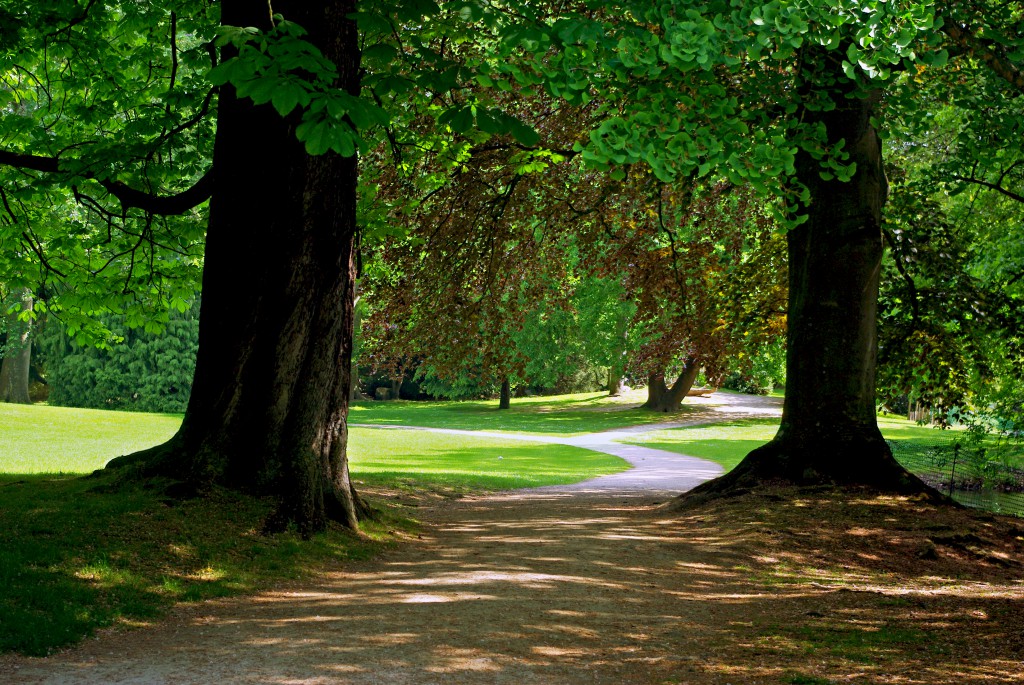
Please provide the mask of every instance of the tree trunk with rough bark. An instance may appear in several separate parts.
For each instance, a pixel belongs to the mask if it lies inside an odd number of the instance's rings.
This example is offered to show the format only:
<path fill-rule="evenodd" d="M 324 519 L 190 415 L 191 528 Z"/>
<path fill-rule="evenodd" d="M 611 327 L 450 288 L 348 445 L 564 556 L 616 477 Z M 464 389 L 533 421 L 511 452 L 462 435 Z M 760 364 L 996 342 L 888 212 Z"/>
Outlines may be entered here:
<path fill-rule="evenodd" d="M 359 518 L 369 512 L 351 485 L 347 455 L 347 416 L 351 378 L 357 161 L 331 153 L 311 158 L 295 136 L 296 117 L 281 118 L 270 105 L 259 106 L 235 96 L 233 89 L 225 86 L 220 93 L 214 156 L 215 186 L 210 208 L 196 373 L 190 401 L 180 430 L 167 444 L 112 462 L 111 468 L 135 466 L 141 474 L 169 476 L 197 489 L 212 483 L 278 497 L 280 504 L 270 528 L 294 522 L 304 535 L 324 528 L 331 519 L 356 530 Z M 339 70 L 339 87 L 354 95 L 359 91 L 359 39 L 352 18 L 354 0 L 324 3 L 274 2 L 274 10 L 308 29 L 308 37 Z M 227 0 L 222 5 L 222 21 L 228 25 L 269 27 L 268 5 Z"/>
<path fill-rule="evenodd" d="M 670 389 L 666 384 L 664 374 L 653 374 L 649 376 L 648 389 L 648 399 L 643 406 L 643 408 L 666 413 L 679 411 L 683 401 L 692 387 L 700 370 L 700 364 L 693 358 L 687 358 L 684 363 L 684 367 Z"/>
<path fill-rule="evenodd" d="M 502 380 L 500 389 L 499 410 L 510 409 L 511 388 L 509 379 L 507 377 Z"/>
<path fill-rule="evenodd" d="M 876 307 L 882 254 L 881 211 L 888 191 L 882 164 L 881 141 L 871 121 L 879 105 L 881 94 L 876 91 L 863 98 L 850 97 L 836 85 L 831 97 L 836 108 L 828 112 L 804 111 L 807 122 L 821 121 L 826 127 L 830 146 L 842 139 L 857 169 L 849 182 L 821 179 L 819 162 L 802 152 L 797 161 L 798 179 L 810 189 L 807 222 L 788 233 L 789 283 L 786 392 L 781 427 L 772 442 L 751 452 L 732 472 L 693 491 L 708 493 L 755 485 L 768 479 L 781 479 L 798 484 L 838 483 L 874 486 L 889 490 L 920 491 L 926 487 L 895 461 L 877 426 L 875 401 Z M 819 69 L 829 69 L 840 85 L 844 81 L 836 55 L 829 53 L 815 55 Z"/>
<path fill-rule="evenodd" d="M 31 404 L 29 385 L 31 358 L 31 322 L 21 320 L 17 314 L 10 314 L 8 318 L 6 351 L 0 364 L 0 402 L 24 404 Z M 31 293 L 26 290 L 21 293 L 21 312 L 31 311 L 33 307 L 33 299 Z"/>

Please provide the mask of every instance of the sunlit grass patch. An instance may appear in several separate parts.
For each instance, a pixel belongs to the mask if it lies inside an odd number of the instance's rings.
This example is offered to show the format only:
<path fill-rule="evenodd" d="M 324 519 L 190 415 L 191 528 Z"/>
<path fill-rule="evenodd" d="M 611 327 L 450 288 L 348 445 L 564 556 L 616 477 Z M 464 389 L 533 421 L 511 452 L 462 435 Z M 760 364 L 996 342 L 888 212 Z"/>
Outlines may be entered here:
<path fill-rule="evenodd" d="M 651 432 L 623 441 L 629 443 L 707 459 L 716 462 L 728 471 L 734 467 L 752 450 L 770 441 L 778 430 L 779 418 L 765 418 L 734 421 L 705 426 L 674 428 Z M 885 439 L 909 444 L 930 445 L 947 443 L 956 435 L 962 435 L 962 429 L 957 428 L 942 430 L 936 427 L 918 425 L 914 421 L 889 416 L 877 418 L 879 427 Z"/>
<path fill-rule="evenodd" d="M 743 420 L 703 426 L 667 429 L 643 434 L 622 442 L 703 458 L 719 464 L 727 471 L 733 468 L 752 450 L 770 441 L 777 431 L 779 421 L 778 417 L 772 418 Z"/>
<path fill-rule="evenodd" d="M 36 474 L 41 473 L 87 473 L 103 467 L 110 459 L 164 442 L 174 434 L 181 422 L 181 415 L 154 414 L 0 403 L 0 473 Z"/>
<path fill-rule="evenodd" d="M 350 456 L 354 478 L 373 485 L 406 484 L 438 485 L 459 490 L 495 490 L 565 484 L 625 470 L 629 464 L 616 457 L 579 448 L 509 439 L 490 438 L 389 429 L 353 428 L 351 433 Z"/>
<path fill-rule="evenodd" d="M 562 435 L 577 435 L 635 425 L 644 425 L 680 419 L 698 410 L 694 405 L 684 405 L 678 414 L 667 414 L 635 408 L 646 399 L 645 390 L 634 390 L 613 398 L 604 393 L 582 393 L 558 396 L 513 398 L 510 410 L 498 410 L 496 400 L 480 400 L 453 402 L 415 402 L 411 401 L 357 402 L 350 408 L 349 421 L 356 424 L 401 425 L 507 432 L 519 432 Z"/>

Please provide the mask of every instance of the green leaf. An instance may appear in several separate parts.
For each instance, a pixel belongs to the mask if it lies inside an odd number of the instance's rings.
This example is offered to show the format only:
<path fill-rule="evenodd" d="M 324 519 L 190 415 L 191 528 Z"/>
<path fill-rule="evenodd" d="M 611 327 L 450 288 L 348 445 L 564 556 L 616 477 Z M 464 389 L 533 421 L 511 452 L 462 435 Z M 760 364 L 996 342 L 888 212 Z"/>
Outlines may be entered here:
<path fill-rule="evenodd" d="M 487 110 L 483 109 L 477 109 L 476 118 L 477 127 L 482 131 L 494 135 L 500 134 L 504 131 L 500 121 L 491 113 Z"/>
<path fill-rule="evenodd" d="M 273 93 L 271 101 L 277 112 L 282 116 L 286 116 L 299 104 L 300 98 L 304 93 L 303 89 L 299 86 L 293 84 L 280 87 Z"/>
<path fill-rule="evenodd" d="M 399 54 L 396 48 L 387 44 L 376 44 L 363 49 L 361 58 L 365 61 L 384 63 L 389 63 L 395 59 Z"/>
<path fill-rule="evenodd" d="M 513 117 L 509 117 L 509 130 L 514 138 L 524 145 L 531 147 L 538 145 L 541 139 L 539 134 L 532 127 L 527 125 Z"/>
<path fill-rule="evenodd" d="M 471 107 L 464 107 L 454 111 L 454 113 L 447 123 L 452 131 L 461 134 L 465 134 L 472 128 L 474 119 Z"/>

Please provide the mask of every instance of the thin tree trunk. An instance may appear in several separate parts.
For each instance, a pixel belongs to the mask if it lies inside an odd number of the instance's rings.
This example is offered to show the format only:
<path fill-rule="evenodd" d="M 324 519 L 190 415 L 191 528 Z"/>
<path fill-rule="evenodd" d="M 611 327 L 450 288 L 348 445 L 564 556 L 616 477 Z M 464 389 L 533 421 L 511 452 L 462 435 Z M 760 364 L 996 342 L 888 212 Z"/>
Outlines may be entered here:
<path fill-rule="evenodd" d="M 358 279 L 354 284 L 353 313 L 353 349 L 350 358 L 350 383 L 349 402 L 354 401 L 360 397 L 358 366 L 358 357 L 361 323 L 361 317 L 359 305 L 361 296 Z"/>
<path fill-rule="evenodd" d="M 214 159 L 216 178 L 207 237 L 197 363 L 191 398 L 181 428 L 169 443 L 112 463 L 113 467 L 137 465 L 144 474 L 172 475 L 194 488 L 213 483 L 277 496 L 280 503 L 272 528 L 294 521 L 305 535 L 324 528 L 330 519 L 354 529 L 367 510 L 355 492 L 349 476 L 346 421 L 351 379 L 357 163 L 333 153 L 310 158 L 295 137 L 296 116 L 283 119 L 269 105 L 255 106 L 226 87 L 220 93 Z M 355 96 L 359 90 L 358 36 L 352 18 L 354 0 L 324 3 L 275 2 L 274 10 L 306 27 L 309 39 L 339 68 L 339 86 Z M 222 3 L 222 21 L 228 25 L 268 27 L 267 5 L 228 0 Z"/>
<path fill-rule="evenodd" d="M 837 86 L 832 97 L 835 108 L 828 112 L 804 111 L 807 122 L 821 121 L 827 128 L 829 145 L 843 139 L 856 170 L 851 181 L 822 180 L 820 163 L 803 152 L 797 162 L 798 179 L 810 189 L 807 222 L 788 233 L 789 257 L 789 294 L 787 348 L 787 387 L 780 430 L 770 443 L 752 452 L 728 475 L 703 485 L 694 492 L 709 492 L 756 484 L 766 479 L 785 479 L 795 483 L 855 483 L 902 490 L 923 490 L 925 486 L 896 463 L 877 426 L 875 410 L 876 310 L 882 252 L 881 211 L 887 192 L 879 137 L 871 122 L 881 98 L 877 91 L 863 98 L 851 98 Z M 840 85 L 844 80 L 836 54 L 818 52 L 805 62 L 826 70 Z"/>
<path fill-rule="evenodd" d="M 502 380 L 500 391 L 499 406 L 499 410 L 510 409 L 511 388 L 509 379 L 507 377 Z"/>
<path fill-rule="evenodd" d="M 32 404 L 29 392 L 29 382 L 31 359 L 31 334 L 32 326 L 30 321 L 22 321 L 16 313 L 8 317 L 6 353 L 0 365 L 0 402 L 24 404 Z M 21 312 L 31 311 L 33 307 L 33 299 L 30 291 L 26 290 L 21 293 Z"/>

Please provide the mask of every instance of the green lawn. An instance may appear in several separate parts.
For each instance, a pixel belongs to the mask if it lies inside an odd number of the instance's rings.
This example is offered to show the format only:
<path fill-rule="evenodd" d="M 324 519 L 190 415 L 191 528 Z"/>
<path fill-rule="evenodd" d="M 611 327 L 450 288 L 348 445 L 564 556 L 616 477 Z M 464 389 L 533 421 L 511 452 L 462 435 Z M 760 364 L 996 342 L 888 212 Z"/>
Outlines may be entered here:
<path fill-rule="evenodd" d="M 578 448 L 523 441 L 411 431 L 354 427 L 350 431 L 350 456 L 354 478 L 376 485 L 386 485 L 393 481 L 469 489 L 493 490 L 569 483 L 623 470 L 627 463 L 615 457 Z M 151 446 L 169 438 L 180 424 L 181 416 L 0 404 L 0 474 L 86 474 L 103 467 L 111 458 Z"/>
<path fill-rule="evenodd" d="M 779 418 L 736 421 L 700 427 L 666 429 L 642 435 L 624 442 L 707 459 L 716 462 L 728 471 L 737 465 L 749 451 L 773 439 L 778 427 Z M 951 430 L 942 430 L 895 417 L 887 416 L 878 418 L 879 427 L 886 439 L 910 445 L 931 445 L 945 443 L 952 438 Z"/>
<path fill-rule="evenodd" d="M 111 458 L 143 449 L 165 441 L 171 437 L 181 423 L 181 415 L 150 414 L 43 406 L 0 404 L 0 473 L 28 474 L 45 473 L 87 473 L 103 467 Z"/>
<path fill-rule="evenodd" d="M 588 478 L 619 472 L 628 468 L 628 464 L 617 457 L 574 447 L 530 442 L 512 439 L 482 438 L 414 431 L 355 427 L 351 429 L 350 455 L 353 479 L 373 485 L 427 485 L 464 490 L 496 490 L 571 483 Z"/>
<path fill-rule="evenodd" d="M 361 538 L 337 528 L 305 541 L 291 534 L 264 537 L 259 531 L 273 503 L 220 490 L 201 500 L 171 501 L 146 488 L 112 488 L 105 479 L 76 477 L 102 467 L 110 458 L 156 444 L 171 436 L 181 421 L 175 416 L 0 404 L 0 650 L 40 655 L 82 639 L 97 628 L 119 622 L 130 624 L 153 619 L 175 603 L 256 590 L 284 578 L 299 577 L 336 560 L 367 557 L 412 523 L 384 510 L 380 520 L 365 524 Z M 576 448 L 512 440 L 434 434 L 418 431 L 353 428 L 350 449 L 354 480 L 365 485 L 452 491 L 513 488 L 572 482 L 625 469 L 627 463 L 610 456 Z"/>
<path fill-rule="evenodd" d="M 626 392 L 621 397 L 611 398 L 604 392 L 542 397 L 513 398 L 509 410 L 498 410 L 497 400 L 462 401 L 458 402 L 368 401 L 354 403 L 350 410 L 350 422 L 358 424 L 385 425 L 405 425 L 505 432 L 572 436 L 635 425 L 651 424 L 686 418 L 692 407 L 684 405 L 679 413 L 666 415 L 628 407 L 642 402 L 647 398 L 644 390 Z"/>

